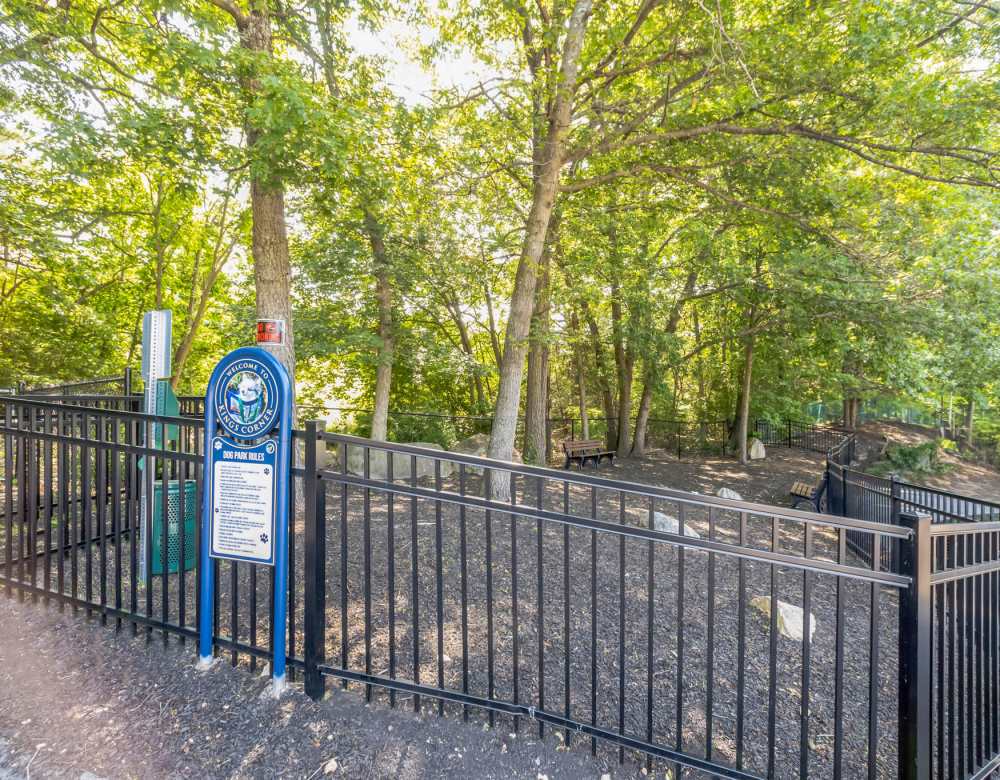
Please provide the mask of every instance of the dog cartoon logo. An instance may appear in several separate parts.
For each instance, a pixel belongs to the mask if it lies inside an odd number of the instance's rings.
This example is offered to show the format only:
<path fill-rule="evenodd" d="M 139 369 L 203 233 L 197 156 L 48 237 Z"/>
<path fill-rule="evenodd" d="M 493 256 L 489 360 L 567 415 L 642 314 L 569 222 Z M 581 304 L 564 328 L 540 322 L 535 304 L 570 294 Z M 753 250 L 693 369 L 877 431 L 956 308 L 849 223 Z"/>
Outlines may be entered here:
<path fill-rule="evenodd" d="M 233 376 L 226 389 L 226 406 L 233 419 L 239 423 L 247 425 L 253 424 L 263 416 L 267 403 L 267 390 L 261 377 L 252 371 L 243 371 Z"/>

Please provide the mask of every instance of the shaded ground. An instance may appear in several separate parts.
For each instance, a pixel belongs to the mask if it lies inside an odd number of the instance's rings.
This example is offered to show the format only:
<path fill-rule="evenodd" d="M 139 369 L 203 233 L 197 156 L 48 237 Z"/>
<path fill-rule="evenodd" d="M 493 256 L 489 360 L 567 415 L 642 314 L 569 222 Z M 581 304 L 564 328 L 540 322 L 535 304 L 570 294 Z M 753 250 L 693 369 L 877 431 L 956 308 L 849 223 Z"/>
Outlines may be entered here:
<path fill-rule="evenodd" d="M 923 475 L 915 481 L 920 484 L 967 496 L 993 501 L 1000 501 L 1000 472 L 990 466 L 970 461 L 953 453 L 943 452 L 940 461 L 947 467 L 941 474 Z M 877 451 L 888 442 L 912 446 L 936 439 L 936 430 L 922 426 L 883 422 L 873 422 L 864 424 L 859 431 L 859 436 L 871 450 Z"/>
<path fill-rule="evenodd" d="M 822 475 L 825 460 L 822 454 L 781 447 L 768 447 L 766 459 L 742 465 L 734 458 L 715 456 L 677 458 L 665 450 L 652 450 L 646 458 L 638 460 L 620 460 L 613 467 L 603 463 L 597 471 L 591 467 L 585 472 L 623 480 L 714 495 L 720 487 L 728 487 L 739 493 L 744 499 L 781 506 L 789 506 L 788 493 L 794 481 L 816 483 Z"/>
<path fill-rule="evenodd" d="M 172 640 L 166 648 L 158 640 L 148 643 L 58 608 L 0 599 L 0 780 L 49 777 L 93 780 L 97 778 L 336 777 L 415 778 L 419 777 L 550 778 L 598 778 L 601 773 L 588 755 L 556 751 L 556 745 L 489 731 L 456 721 L 367 706 L 355 694 L 337 692 L 318 705 L 297 691 L 276 700 L 259 696 L 268 683 L 263 678 L 220 664 L 208 674 L 194 671 L 192 650 Z M 325 772 L 334 758 L 338 771 Z"/>
<path fill-rule="evenodd" d="M 845 722 L 843 763 L 847 777 L 862 774 L 868 754 L 869 673 L 876 671 L 880 735 L 892 734 L 895 696 L 895 594 L 848 582 L 843 592 L 847 614 L 838 619 L 836 580 L 779 567 L 676 548 L 601 532 L 432 501 L 329 483 L 327 490 L 327 661 L 352 670 L 410 679 L 485 696 L 492 676 L 497 698 L 540 705 L 543 685 L 546 709 L 699 757 L 707 752 L 724 764 L 736 760 L 738 723 L 744 727 L 743 757 L 750 772 L 763 775 L 771 753 L 776 778 L 797 777 L 800 741 L 808 745 L 810 777 L 832 775 L 834 722 Z M 357 698 L 361 685 L 318 706 L 299 695 L 277 704 L 257 698 L 265 683 L 241 656 L 239 672 L 223 667 L 203 677 L 191 670 L 191 653 L 144 642 L 40 605 L 16 606 L 0 600 L 0 623 L 28 626 L 0 639 L 0 686 L 18 685 L 12 701 L 0 700 L 0 739 L 8 739 L 16 769 L 77 778 L 84 769 L 99 776 L 310 776 L 334 755 L 346 776 L 599 777 L 604 771 L 636 775 L 635 763 L 616 769 L 617 749 L 603 744 L 591 759 L 588 741 L 575 737 L 572 752 L 558 752 L 560 734 L 548 729 L 544 748 L 537 744 L 537 723 L 500 717 L 493 732 L 460 724 L 461 707 L 447 704 L 445 720 L 388 710 L 388 694 L 376 692 L 373 709 Z M 743 467 L 728 458 L 677 461 L 665 455 L 599 469 L 599 476 L 708 493 L 727 486 L 747 498 L 784 504 L 792 481 L 819 479 L 820 456 L 772 447 L 766 460 Z M 567 489 L 555 474 L 539 498 L 535 478 L 517 481 L 518 503 L 644 526 L 653 510 L 685 516 L 685 526 L 720 541 L 737 542 L 738 515 L 610 490 Z M 134 541 L 127 533 L 119 546 L 112 542 L 40 563 L 29 579 L 59 583 L 94 582 L 90 599 L 129 602 Z M 219 591 L 223 634 L 266 647 L 268 578 L 223 563 Z M 751 597 L 770 594 L 796 605 L 805 603 L 807 582 L 818 627 L 807 658 L 803 644 L 776 636 L 772 660 L 768 622 L 748 606 Z M 182 595 L 179 577 L 155 578 L 148 608 L 140 586 L 137 611 L 193 625 L 193 572 Z M 799 523 L 771 524 L 767 515 L 749 517 L 746 545 L 766 550 L 776 532 L 784 551 L 800 552 L 804 541 Z M 836 633 L 846 634 L 843 713 L 833 707 Z M 892 740 L 879 739 L 876 777 L 895 776 Z M 835 540 L 823 526 L 816 526 L 813 554 L 830 561 Z M 295 526 L 294 593 L 302 594 L 302 520 Z M 302 597 L 293 607 L 295 648 L 301 648 Z M 872 630 L 881 634 L 882 655 L 869 657 Z M 259 723 L 278 724 L 261 748 Z M 481 494 L 481 477 L 468 476 L 467 491 Z M 872 626 L 872 599 L 886 619 Z M 253 616 L 246 608 L 250 592 L 261 607 Z M 103 594 L 97 583 L 107 567 L 109 588 Z M 487 714 L 471 709 L 472 722 L 483 725 Z M 808 695 L 803 695 L 804 670 L 812 673 Z M 805 702 L 808 733 L 800 733 Z M 454 474 L 445 488 L 457 490 Z"/>

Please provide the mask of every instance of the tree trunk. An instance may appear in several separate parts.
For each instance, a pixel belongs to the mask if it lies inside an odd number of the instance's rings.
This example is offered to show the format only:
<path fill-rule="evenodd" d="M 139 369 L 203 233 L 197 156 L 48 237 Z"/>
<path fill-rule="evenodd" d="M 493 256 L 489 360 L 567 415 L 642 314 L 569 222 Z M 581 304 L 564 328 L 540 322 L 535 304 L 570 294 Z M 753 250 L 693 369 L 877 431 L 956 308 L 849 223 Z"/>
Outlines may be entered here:
<path fill-rule="evenodd" d="M 493 458 L 509 461 L 512 456 L 520 403 L 521 385 L 537 280 L 537 273 L 558 191 L 559 176 L 565 153 L 564 145 L 572 114 L 572 101 L 576 90 L 580 55 L 592 0 L 577 0 L 568 24 L 562 56 L 558 85 L 549 114 L 549 123 L 541 158 L 541 167 L 533 185 L 532 202 L 515 279 L 509 312 L 488 454 Z M 493 484 L 494 496 L 500 498 L 509 496 L 509 474 L 498 474 Z"/>
<path fill-rule="evenodd" d="M 583 311 L 588 327 L 597 370 L 597 378 L 601 391 L 603 411 L 606 422 L 606 443 L 608 447 L 614 447 L 617 443 L 618 436 L 617 429 L 617 415 L 608 374 L 605 353 L 598 325 L 588 306 L 584 302 Z"/>
<path fill-rule="evenodd" d="M 653 383 L 651 373 L 647 370 L 644 379 L 642 393 L 638 410 L 631 453 L 633 457 L 642 457 L 646 450 L 646 439 L 651 406 Z"/>
<path fill-rule="evenodd" d="M 581 426 L 581 437 L 584 441 L 590 438 L 588 405 L 586 389 L 586 377 L 583 347 L 579 340 L 580 334 L 579 318 L 576 310 L 574 309 L 571 316 L 571 326 L 575 340 L 573 348 Z"/>
<path fill-rule="evenodd" d="M 389 263 L 384 240 L 384 229 L 373 213 L 367 207 L 364 212 L 364 227 L 372 251 L 379 318 L 377 332 L 379 343 L 377 361 L 374 406 L 370 437 L 377 441 L 386 441 L 388 433 L 388 415 L 393 363 L 394 359 L 393 294 Z"/>
<path fill-rule="evenodd" d="M 487 405 L 482 376 L 480 372 L 480 366 L 475 354 L 467 324 L 464 319 L 458 299 L 453 294 L 447 305 L 450 314 L 459 332 L 460 342 L 463 351 L 473 364 L 473 397 L 477 412 L 483 411 Z"/>
<path fill-rule="evenodd" d="M 556 227 L 556 220 L 552 219 L 549 238 L 543 257 L 532 322 L 531 342 L 528 354 L 525 411 L 524 458 L 526 464 L 545 465 L 548 448 L 547 421 L 547 397 L 549 366 L 549 294 L 551 245 Z"/>
<path fill-rule="evenodd" d="M 632 347 L 625 343 L 626 339 L 622 325 L 623 320 L 620 284 L 613 278 L 611 292 L 612 332 L 618 391 L 617 450 L 620 456 L 624 457 L 631 451 L 631 424 L 632 390 L 634 366 L 634 359 Z"/>
<path fill-rule="evenodd" d="M 755 337 L 752 333 L 747 338 L 740 397 L 740 403 L 737 427 L 737 433 L 739 452 L 739 461 L 742 465 L 749 461 L 747 444 L 748 434 L 748 426 L 750 403 Z M 754 321 L 751 313 L 750 322 Z"/>
<path fill-rule="evenodd" d="M 280 345 L 260 345 L 285 366 L 288 372 L 294 397 L 295 358 L 290 289 L 291 273 L 284 205 L 284 191 L 281 182 L 256 171 L 258 166 L 251 166 L 250 187 L 252 222 L 252 253 L 254 264 L 256 315 L 258 319 L 279 319 L 285 321 L 285 342 Z M 251 0 L 249 15 L 236 17 L 242 47 L 252 52 L 271 54 L 273 50 L 270 17 L 266 0 Z M 247 94 L 245 102 L 249 105 L 260 88 L 260 83 L 255 74 L 243 79 L 242 86 Z M 260 133 L 249 120 L 245 128 L 249 153 L 252 158 Z"/>
<path fill-rule="evenodd" d="M 974 417 L 975 401 L 970 397 L 966 404 L 965 417 L 965 436 L 966 444 L 971 448 L 974 442 Z"/>

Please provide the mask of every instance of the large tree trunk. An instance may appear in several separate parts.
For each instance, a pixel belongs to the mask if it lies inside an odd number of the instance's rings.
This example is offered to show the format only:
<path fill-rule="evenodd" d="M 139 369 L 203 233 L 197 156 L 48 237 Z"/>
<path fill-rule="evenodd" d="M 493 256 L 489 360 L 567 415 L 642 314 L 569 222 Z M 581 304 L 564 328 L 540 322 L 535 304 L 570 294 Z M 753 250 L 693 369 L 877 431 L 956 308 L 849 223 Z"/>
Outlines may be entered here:
<path fill-rule="evenodd" d="M 377 332 L 379 343 L 377 361 L 374 406 L 370 437 L 377 441 L 386 441 L 388 433 L 388 415 L 393 363 L 394 359 L 393 296 L 391 274 L 384 239 L 384 229 L 372 212 L 366 208 L 364 214 L 364 227 L 372 251 L 379 318 Z"/>
<path fill-rule="evenodd" d="M 740 396 L 740 404 L 737 425 L 737 432 L 739 459 L 740 464 L 745 464 L 749 461 L 747 444 L 753 364 L 755 337 L 754 333 L 747 336 Z M 750 322 L 754 321 L 751 313 Z"/>
<path fill-rule="evenodd" d="M 258 319 L 279 319 L 285 321 L 285 342 L 280 345 L 260 345 L 286 367 L 294 393 L 295 359 L 290 287 L 291 273 L 284 205 L 284 191 L 281 182 L 255 171 L 258 166 L 251 166 L 250 189 L 252 220 L 252 253 L 254 264 L 256 314 Z M 271 54 L 273 50 L 270 17 L 266 0 L 251 0 L 249 14 L 235 17 L 240 31 L 241 45 L 251 52 Z M 248 106 L 261 87 L 257 75 L 251 75 L 242 81 Z M 247 144 L 251 157 L 259 136 L 258 130 L 248 121 L 246 127 Z"/>
<path fill-rule="evenodd" d="M 558 84 L 549 115 L 548 130 L 540 159 L 541 167 L 533 185 L 532 202 L 515 279 L 509 312 L 488 454 L 493 458 L 509 461 L 512 456 L 520 403 L 521 385 L 537 280 L 537 272 L 557 195 L 560 171 L 563 164 L 565 137 L 570 125 L 573 97 L 576 91 L 580 52 L 593 0 L 577 0 L 568 24 L 563 51 Z M 494 495 L 499 498 L 509 496 L 509 481 L 501 474 L 493 481 Z"/>
<path fill-rule="evenodd" d="M 554 239 L 556 220 L 553 219 L 540 273 L 540 278 L 537 290 L 531 332 L 531 342 L 528 355 L 525 410 L 524 461 L 531 464 L 545 465 L 548 450 L 547 407 L 549 364 L 549 293 L 551 244 Z"/>
<path fill-rule="evenodd" d="M 642 393 L 636 419 L 634 436 L 631 453 L 633 457 L 641 457 L 645 454 L 648 423 L 650 414 L 653 386 L 652 372 L 647 368 L 644 378 Z"/>
<path fill-rule="evenodd" d="M 858 427 L 861 403 L 861 399 L 854 397 L 846 397 L 843 401 L 843 426 L 848 430 L 854 431 Z"/>

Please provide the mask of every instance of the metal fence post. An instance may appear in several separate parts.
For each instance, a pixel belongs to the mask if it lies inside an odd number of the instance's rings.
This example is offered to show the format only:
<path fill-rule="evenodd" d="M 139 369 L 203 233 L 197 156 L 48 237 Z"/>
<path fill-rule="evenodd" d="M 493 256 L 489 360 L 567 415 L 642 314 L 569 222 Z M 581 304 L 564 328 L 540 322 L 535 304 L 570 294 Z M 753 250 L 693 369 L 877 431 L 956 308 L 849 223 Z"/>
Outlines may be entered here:
<path fill-rule="evenodd" d="M 792 446 L 792 422 L 790 419 L 786 421 L 787 423 L 787 445 L 790 449 Z"/>
<path fill-rule="evenodd" d="M 896 474 L 890 474 L 890 519 L 892 524 L 897 525 L 900 523 L 900 507 L 899 484 Z"/>
<path fill-rule="evenodd" d="M 325 661 L 325 593 L 326 527 L 325 486 L 320 473 L 323 465 L 319 458 L 320 452 L 325 451 L 325 444 L 320 437 L 320 431 L 325 429 L 325 422 L 312 420 L 305 425 L 304 506 L 304 681 L 305 693 L 316 701 L 325 695 L 325 679 L 319 668 Z"/>
<path fill-rule="evenodd" d="M 900 523 L 914 531 L 912 538 L 901 540 L 899 560 L 900 573 L 911 578 L 910 586 L 900 592 L 899 615 L 899 651 L 898 684 L 899 693 L 898 726 L 899 780 L 928 780 L 931 776 L 931 706 L 932 687 L 931 668 L 932 640 L 931 605 L 931 516 L 925 515 L 901 514 Z"/>

